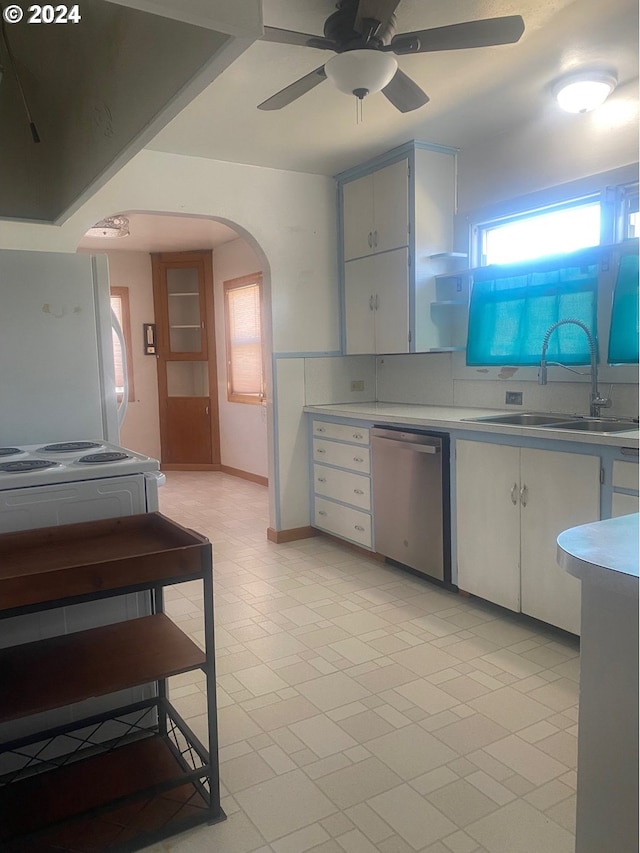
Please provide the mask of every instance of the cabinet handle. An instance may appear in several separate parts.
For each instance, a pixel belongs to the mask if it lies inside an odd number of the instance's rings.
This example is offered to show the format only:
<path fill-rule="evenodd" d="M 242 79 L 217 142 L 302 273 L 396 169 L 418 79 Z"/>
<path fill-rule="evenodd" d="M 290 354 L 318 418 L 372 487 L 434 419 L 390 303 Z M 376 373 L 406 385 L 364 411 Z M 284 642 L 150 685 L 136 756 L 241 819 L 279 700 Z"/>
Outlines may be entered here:
<path fill-rule="evenodd" d="M 326 428 L 322 427 L 316 427 L 315 431 L 319 433 L 323 433 L 326 432 Z"/>
<path fill-rule="evenodd" d="M 378 233 L 376 229 L 373 233 L 373 239 L 374 247 L 376 247 L 377 249 L 378 243 Z"/>
<path fill-rule="evenodd" d="M 364 461 L 364 459 L 360 457 L 353 457 L 353 461 L 357 463 L 363 463 Z"/>
<path fill-rule="evenodd" d="M 205 414 L 208 415 L 209 415 L 209 406 L 207 406 L 209 405 L 205 406 Z"/>
<path fill-rule="evenodd" d="M 511 501 L 513 505 L 517 505 L 517 498 L 516 494 L 517 492 L 518 486 L 517 482 L 514 482 L 513 486 L 510 493 L 511 499 Z"/>
<path fill-rule="evenodd" d="M 373 236 L 372 232 L 369 232 L 368 237 L 368 242 L 369 248 L 372 248 L 373 246 Z"/>
<path fill-rule="evenodd" d="M 523 507 L 527 506 L 528 489 L 525 483 L 520 490 L 520 501 Z"/>
<path fill-rule="evenodd" d="M 326 453 L 326 449 L 322 448 L 316 448 L 316 453 L 321 454 L 322 454 Z"/>
<path fill-rule="evenodd" d="M 364 491 L 360 489 L 354 489 L 353 492 L 358 495 L 364 495 Z"/>
<path fill-rule="evenodd" d="M 354 529 L 359 530 L 357 531 L 364 532 L 365 530 L 365 528 L 361 525 L 356 524 L 355 526 L 354 524 Z"/>
<path fill-rule="evenodd" d="M 327 514 L 327 512 L 323 510 L 318 510 L 318 515 L 322 516 L 326 516 Z"/>
<path fill-rule="evenodd" d="M 363 438 L 363 434 L 359 433 L 355 433 L 351 435 L 354 439 L 359 440 Z"/>
<path fill-rule="evenodd" d="M 322 483 L 326 483 L 326 478 L 322 477 L 318 477 L 317 480 L 317 482 Z"/>
<path fill-rule="evenodd" d="M 374 298 L 374 310 L 378 311 L 378 295 L 376 294 Z"/>
<path fill-rule="evenodd" d="M 371 295 L 369 301 L 369 307 L 373 312 L 374 308 L 373 303 L 374 303 L 374 299 L 373 295 Z"/>

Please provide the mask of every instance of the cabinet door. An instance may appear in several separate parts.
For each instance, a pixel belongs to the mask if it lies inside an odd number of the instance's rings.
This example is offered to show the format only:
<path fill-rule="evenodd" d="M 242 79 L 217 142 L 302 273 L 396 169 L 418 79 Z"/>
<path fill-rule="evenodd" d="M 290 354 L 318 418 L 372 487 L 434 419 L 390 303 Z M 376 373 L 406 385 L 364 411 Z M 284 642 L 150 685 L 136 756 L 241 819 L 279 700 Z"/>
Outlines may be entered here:
<path fill-rule="evenodd" d="M 520 611 L 520 577 L 519 560 L 520 538 L 520 506 L 517 498 L 519 485 L 519 448 L 461 440 L 456 443 L 456 484 L 458 588 L 516 611 Z"/>
<path fill-rule="evenodd" d="M 521 608 L 524 613 L 576 634 L 580 631 L 581 583 L 562 569 L 557 562 L 557 536 L 564 530 L 600 519 L 600 458 L 593 456 L 522 448 L 521 453 L 521 483 L 522 497 L 521 520 Z"/>
<path fill-rule="evenodd" d="M 372 283 L 374 290 L 375 352 L 383 354 L 409 352 L 409 282 L 408 249 L 404 248 L 372 257 L 374 272 Z"/>
<path fill-rule="evenodd" d="M 375 332 L 373 304 L 374 294 L 374 282 L 376 257 L 370 257 L 351 261 L 345 264 L 345 304 L 346 354 L 375 354 Z"/>
<path fill-rule="evenodd" d="M 361 178 L 344 184 L 342 189 L 343 207 L 343 245 L 345 261 L 371 254 L 375 250 L 373 244 L 373 175 L 367 175 Z"/>
<path fill-rule="evenodd" d="M 409 221 L 408 204 L 408 161 L 405 159 L 376 171 L 373 175 L 373 251 L 382 252 L 408 245 L 408 225 Z"/>

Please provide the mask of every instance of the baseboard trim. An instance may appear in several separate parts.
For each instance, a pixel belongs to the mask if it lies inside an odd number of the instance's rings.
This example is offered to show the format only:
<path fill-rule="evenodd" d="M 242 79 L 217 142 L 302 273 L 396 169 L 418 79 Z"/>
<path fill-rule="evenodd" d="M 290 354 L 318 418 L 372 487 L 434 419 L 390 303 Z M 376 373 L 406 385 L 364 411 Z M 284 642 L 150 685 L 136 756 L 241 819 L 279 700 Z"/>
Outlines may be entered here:
<path fill-rule="evenodd" d="M 385 562 L 385 556 L 377 552 L 372 551 L 356 544 L 345 540 L 339 537 L 322 530 L 316 530 L 317 534 L 327 538 L 336 543 L 356 552 L 361 555 L 372 559 L 378 562 Z"/>
<path fill-rule="evenodd" d="M 256 483 L 264 486 L 268 486 L 268 478 L 249 472 L 222 464 L 221 463 L 219 470 L 230 475 Z"/>
<path fill-rule="evenodd" d="M 203 463 L 161 463 L 161 470 L 166 471 L 220 471 L 222 467 L 218 464 L 210 463 L 211 464 Z"/>
<path fill-rule="evenodd" d="M 267 528 L 267 539 L 273 543 L 280 544 L 315 537 L 319 531 L 309 525 L 305 527 L 295 528 L 278 531 L 272 528 Z"/>

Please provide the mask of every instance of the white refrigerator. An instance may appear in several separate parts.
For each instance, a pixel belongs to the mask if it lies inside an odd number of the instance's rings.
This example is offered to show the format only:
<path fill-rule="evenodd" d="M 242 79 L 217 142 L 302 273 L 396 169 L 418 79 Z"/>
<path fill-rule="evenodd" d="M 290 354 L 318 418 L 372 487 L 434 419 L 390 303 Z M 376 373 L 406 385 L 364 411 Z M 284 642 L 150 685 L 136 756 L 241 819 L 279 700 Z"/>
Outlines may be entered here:
<path fill-rule="evenodd" d="M 106 256 L 0 250 L 0 445 L 21 445 L 80 439 L 102 439 L 118 444 L 118 418 L 113 364 L 112 327 L 107 260 Z"/>

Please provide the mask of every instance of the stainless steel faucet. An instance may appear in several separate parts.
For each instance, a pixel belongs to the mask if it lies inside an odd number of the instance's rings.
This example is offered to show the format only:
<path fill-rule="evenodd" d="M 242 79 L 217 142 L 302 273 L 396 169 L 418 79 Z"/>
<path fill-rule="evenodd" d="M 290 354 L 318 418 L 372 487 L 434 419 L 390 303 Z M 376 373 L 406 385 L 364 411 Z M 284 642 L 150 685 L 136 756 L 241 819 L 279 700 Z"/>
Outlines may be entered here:
<path fill-rule="evenodd" d="M 538 375 L 538 384 L 547 385 L 547 368 L 546 353 L 551 335 L 558 327 L 568 324 L 574 324 L 580 327 L 587 336 L 590 350 L 591 372 L 590 417 L 597 417 L 601 414 L 600 409 L 611 407 L 611 400 L 600 395 L 598 388 L 597 363 L 597 352 L 595 342 L 589 329 L 582 321 L 571 318 L 566 318 L 553 323 L 546 332 L 544 337 L 540 364 Z M 579 373 L 558 362 L 551 362 L 574 372 Z"/>

